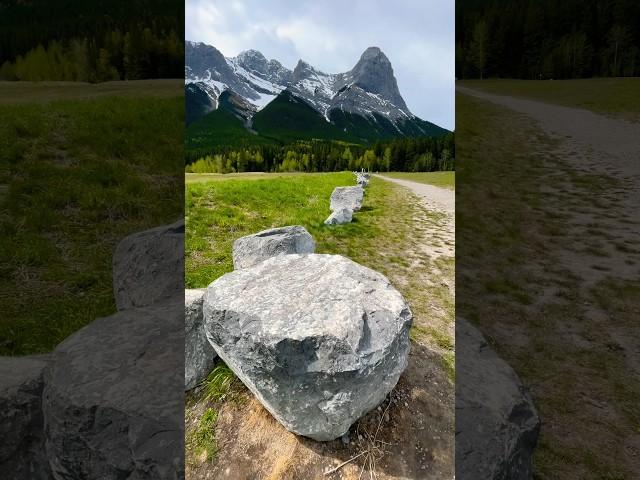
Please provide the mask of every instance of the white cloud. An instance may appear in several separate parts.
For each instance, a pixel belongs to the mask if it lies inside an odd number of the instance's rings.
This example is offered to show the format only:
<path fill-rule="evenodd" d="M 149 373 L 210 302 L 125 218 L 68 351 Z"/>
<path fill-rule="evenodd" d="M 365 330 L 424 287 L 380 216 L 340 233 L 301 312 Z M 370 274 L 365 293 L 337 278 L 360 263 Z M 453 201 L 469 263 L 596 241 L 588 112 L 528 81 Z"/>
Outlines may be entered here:
<path fill-rule="evenodd" d="M 185 22 L 186 38 L 216 46 L 225 56 L 236 56 L 241 50 L 258 49 L 269 59 L 274 58 L 292 69 L 300 58 L 321 70 L 332 73 L 343 72 L 353 67 L 366 47 L 379 46 L 390 59 L 402 94 L 411 110 L 420 117 L 450 129 L 454 128 L 454 0 L 331 0 L 316 1 L 305 0 L 187 0 Z"/>

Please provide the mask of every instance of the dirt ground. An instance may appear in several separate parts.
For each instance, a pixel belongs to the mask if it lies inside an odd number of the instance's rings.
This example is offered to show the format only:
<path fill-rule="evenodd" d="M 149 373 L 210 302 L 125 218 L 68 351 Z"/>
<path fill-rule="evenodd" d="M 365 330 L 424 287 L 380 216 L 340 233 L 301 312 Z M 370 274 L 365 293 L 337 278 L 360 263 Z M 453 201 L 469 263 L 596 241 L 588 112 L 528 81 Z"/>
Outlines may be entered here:
<path fill-rule="evenodd" d="M 454 385 L 452 376 L 454 271 L 453 266 L 453 214 L 432 203 L 422 202 L 418 196 L 403 188 L 394 187 L 397 198 L 410 204 L 412 215 L 407 219 L 398 219 L 398 228 L 411 237 L 407 240 L 412 249 L 404 255 L 403 262 L 383 271 L 407 298 L 414 313 L 414 326 L 411 337 L 412 345 L 408 367 L 385 402 L 351 427 L 347 437 L 330 442 L 318 442 L 289 433 L 267 412 L 242 384 L 235 382 L 233 399 L 218 403 L 202 401 L 199 393 L 189 394 L 186 404 L 186 435 L 193 431 L 206 409 L 212 407 L 219 411 L 215 432 L 218 451 L 212 459 L 198 458 L 193 452 L 187 451 L 186 472 L 187 479 L 353 479 L 454 479 Z M 380 245 L 380 259 L 398 257 L 398 242 L 390 238 L 388 244 Z M 446 354 L 450 357 L 448 368 L 443 359 Z"/>

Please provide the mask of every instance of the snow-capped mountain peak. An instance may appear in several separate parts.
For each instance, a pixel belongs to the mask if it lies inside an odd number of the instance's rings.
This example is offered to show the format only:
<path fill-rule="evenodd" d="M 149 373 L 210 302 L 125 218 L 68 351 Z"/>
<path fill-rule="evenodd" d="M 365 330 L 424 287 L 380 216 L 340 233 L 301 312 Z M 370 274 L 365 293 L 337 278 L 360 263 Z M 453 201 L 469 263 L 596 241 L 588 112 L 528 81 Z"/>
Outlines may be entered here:
<path fill-rule="evenodd" d="M 330 122 L 332 111 L 337 110 L 341 112 L 371 117 L 375 114 L 382 115 L 393 122 L 399 119 L 413 118 L 400 93 L 390 61 L 378 47 L 370 47 L 365 50 L 354 67 L 348 72 L 333 74 L 324 73 L 301 59 L 291 71 L 274 59 L 269 60 L 258 50 L 246 50 L 233 57 L 225 57 L 215 48 L 199 42 L 185 42 L 185 83 L 201 83 L 215 106 L 219 95 L 226 89 L 243 98 L 259 111 L 285 89 L 293 95 L 303 100 Z"/>

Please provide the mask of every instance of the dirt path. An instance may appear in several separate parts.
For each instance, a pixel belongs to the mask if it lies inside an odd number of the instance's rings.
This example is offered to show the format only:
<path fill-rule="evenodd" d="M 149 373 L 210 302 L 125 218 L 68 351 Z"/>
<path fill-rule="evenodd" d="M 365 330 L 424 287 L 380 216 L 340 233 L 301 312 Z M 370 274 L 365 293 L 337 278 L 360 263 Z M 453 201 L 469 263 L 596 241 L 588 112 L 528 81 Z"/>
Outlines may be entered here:
<path fill-rule="evenodd" d="M 492 94 L 458 86 L 456 90 L 461 93 L 492 102 L 528 116 L 540 123 L 541 128 L 550 134 L 566 138 L 568 142 L 583 150 L 592 150 L 606 155 L 598 157 L 596 165 L 602 169 L 603 173 L 620 175 L 624 177 L 640 175 L 640 167 L 638 141 L 640 137 L 640 124 L 630 122 L 597 114 L 586 110 L 561 106 L 530 100 Z M 582 165 L 585 159 L 574 155 L 574 159 Z"/>
<path fill-rule="evenodd" d="M 478 325 L 529 387 L 542 418 L 541 434 L 534 459 L 534 469 L 541 478 L 592 479 L 599 478 L 636 478 L 640 468 L 640 436 L 637 429 L 637 397 L 640 390 L 640 336 L 635 327 L 640 297 L 640 216 L 636 205 L 640 204 L 640 126 L 587 111 L 456 87 L 458 92 L 480 100 L 488 106 L 471 110 L 478 118 L 465 118 L 460 134 L 460 151 L 468 152 L 465 161 L 487 161 L 487 166 L 472 172 L 478 183 L 459 199 L 466 228 L 461 228 L 461 274 L 474 278 L 475 284 L 464 284 L 462 313 L 475 312 Z M 484 215 L 480 226 L 468 227 L 480 213 Z"/>
<path fill-rule="evenodd" d="M 422 183 L 388 177 L 383 175 L 373 175 L 403 186 L 409 189 L 421 199 L 427 208 L 431 209 L 435 208 L 451 214 L 455 214 L 455 191 Z"/>
<path fill-rule="evenodd" d="M 637 207 L 640 203 L 640 148 L 637 143 L 640 138 L 640 125 L 600 115 L 581 109 L 572 108 L 512 97 L 486 93 L 464 87 L 456 87 L 457 91 L 508 108 L 532 118 L 544 132 L 560 141 L 552 153 L 572 166 L 579 175 L 587 176 L 583 180 L 597 182 L 598 178 L 608 179 L 611 187 L 600 197 L 603 202 L 584 208 L 569 209 L 570 218 L 568 223 L 574 231 L 584 228 L 595 227 L 607 231 L 609 235 L 624 243 L 636 246 L 640 240 L 636 222 L 640 220 Z M 598 253 L 594 252 L 590 261 L 585 261 L 584 252 L 576 252 L 575 244 L 565 244 L 565 248 L 556 250 L 567 268 L 583 281 L 583 290 L 589 289 L 614 272 L 621 278 L 637 280 L 638 270 L 636 263 L 629 263 L 628 258 L 611 244 Z M 593 262 L 600 263 L 607 258 L 606 268 L 592 268 Z M 569 186 L 567 192 L 572 192 Z"/>
<path fill-rule="evenodd" d="M 402 186 L 408 189 L 418 197 L 426 210 L 436 217 L 436 221 L 428 226 L 425 237 L 427 241 L 422 246 L 423 251 L 429 258 L 434 259 L 440 256 L 454 257 L 455 252 L 454 248 L 455 242 L 455 191 L 426 184 L 401 179 L 397 179 L 380 175 L 374 176 Z"/>

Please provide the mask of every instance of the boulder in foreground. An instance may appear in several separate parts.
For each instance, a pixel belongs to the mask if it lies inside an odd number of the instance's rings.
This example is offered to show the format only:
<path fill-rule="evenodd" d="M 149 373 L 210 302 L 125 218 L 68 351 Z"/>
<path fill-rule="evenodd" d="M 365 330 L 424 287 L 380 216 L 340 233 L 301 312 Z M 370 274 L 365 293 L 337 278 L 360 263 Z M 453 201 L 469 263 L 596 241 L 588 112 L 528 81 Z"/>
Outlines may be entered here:
<path fill-rule="evenodd" d="M 196 387 L 201 381 L 205 379 L 212 369 L 214 365 L 217 355 L 206 337 L 203 326 L 202 303 L 205 289 L 185 289 L 185 391 Z"/>
<path fill-rule="evenodd" d="M 113 283 L 114 295 L 118 310 L 147 306 L 171 297 L 180 295 L 184 288 L 184 219 L 175 223 L 132 234 L 125 238 L 118 244 L 113 257 Z"/>
<path fill-rule="evenodd" d="M 354 212 L 360 210 L 363 201 L 364 191 L 362 187 L 358 185 L 359 186 L 337 187 L 335 188 L 331 195 L 330 202 L 330 210 L 333 212 L 343 209 L 348 209 Z"/>
<path fill-rule="evenodd" d="M 233 261 L 235 270 L 250 267 L 271 257 L 281 255 L 314 253 L 315 249 L 315 241 L 306 229 L 301 226 L 286 226 L 262 231 L 255 234 L 239 238 L 233 243 Z"/>
<path fill-rule="evenodd" d="M 183 299 L 181 295 L 172 301 L 140 309 L 130 309 L 96 320 L 64 340 L 54 351 L 44 374 L 43 408 L 46 427 L 45 432 L 47 451 L 54 478 L 111 478 L 176 480 L 184 477 L 184 416 L 184 352 L 181 346 L 184 333 L 184 312 Z"/>
<path fill-rule="evenodd" d="M 463 480 L 481 479 L 495 480 L 501 479 L 532 480 L 531 460 L 540 427 L 540 421 L 533 402 L 514 370 L 492 350 L 480 332 L 463 318 L 456 318 L 456 325 L 456 437 L 456 478 Z"/>
<path fill-rule="evenodd" d="M 220 356 L 279 422 L 292 432 L 322 441 L 332 440 L 343 435 L 356 420 L 379 404 L 394 387 L 407 364 L 410 345 L 408 335 L 412 320 L 412 314 L 405 300 L 383 275 L 341 256 L 311 254 L 278 256 L 246 269 L 234 271 L 219 278 L 208 287 L 203 302 L 205 329 L 208 338 Z"/>

